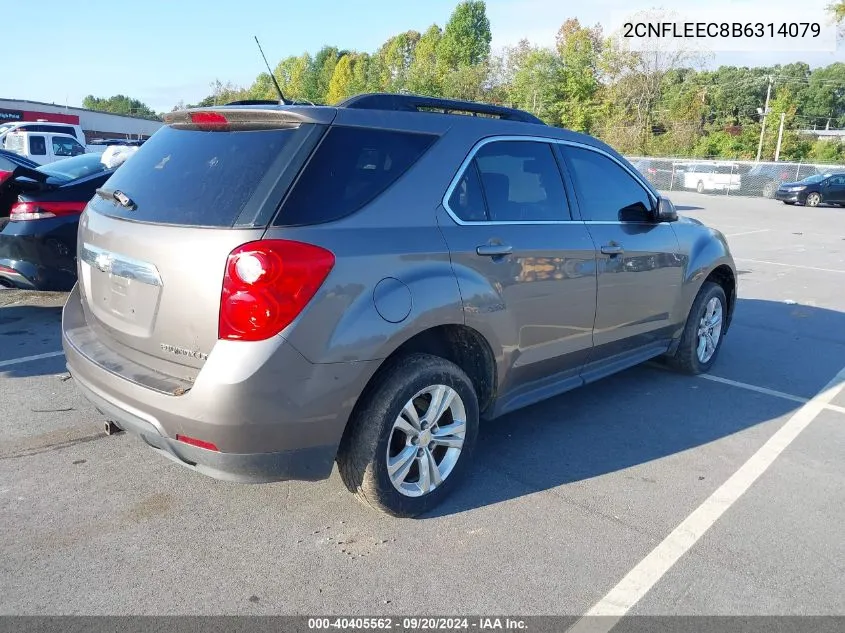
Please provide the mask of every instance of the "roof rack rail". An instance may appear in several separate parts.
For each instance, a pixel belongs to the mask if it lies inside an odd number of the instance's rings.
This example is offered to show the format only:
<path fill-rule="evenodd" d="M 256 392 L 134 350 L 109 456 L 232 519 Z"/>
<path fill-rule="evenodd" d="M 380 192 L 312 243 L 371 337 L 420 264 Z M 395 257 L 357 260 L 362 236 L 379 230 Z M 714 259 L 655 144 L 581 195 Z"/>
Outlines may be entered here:
<path fill-rule="evenodd" d="M 369 109 L 416 112 L 434 110 L 441 110 L 445 113 L 466 113 L 474 116 L 485 115 L 506 120 L 546 125 L 541 119 L 527 112 L 518 109 L 466 101 L 407 94 L 377 93 L 369 93 L 353 96 L 340 103 L 338 107 L 358 109 Z"/>

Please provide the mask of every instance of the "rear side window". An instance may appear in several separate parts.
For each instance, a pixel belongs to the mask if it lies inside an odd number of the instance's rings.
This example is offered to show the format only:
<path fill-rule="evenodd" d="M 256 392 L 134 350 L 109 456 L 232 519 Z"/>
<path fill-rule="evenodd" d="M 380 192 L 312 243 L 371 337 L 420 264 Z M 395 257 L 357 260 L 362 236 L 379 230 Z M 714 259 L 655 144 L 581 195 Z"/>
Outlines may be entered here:
<path fill-rule="evenodd" d="M 41 136 L 30 136 L 30 155 L 46 155 L 46 146 L 45 137 Z"/>
<path fill-rule="evenodd" d="M 135 203 L 136 208 L 131 210 L 96 196 L 93 202 L 95 210 L 106 215 L 151 223 L 211 227 L 232 227 L 242 212 L 251 204 L 255 206 L 264 203 L 257 191 L 266 193 L 270 183 L 275 183 L 280 175 L 276 166 L 283 151 L 297 145 L 296 138 L 307 133 L 305 124 L 299 128 L 274 130 L 225 132 L 215 131 L 180 130 L 165 126 L 150 138 L 104 185 L 104 189 L 121 191 Z"/>
<path fill-rule="evenodd" d="M 332 126 L 310 159 L 284 203 L 274 225 L 305 225 L 333 221 L 356 212 L 385 191 L 422 156 L 438 137 L 433 135 L 367 128 Z"/>
<path fill-rule="evenodd" d="M 490 220 L 498 222 L 518 222 L 559 221 L 571 219 L 561 175 L 551 146 L 545 143 L 530 141 L 499 141 L 486 144 L 477 153 L 475 159 L 484 191 Z"/>
<path fill-rule="evenodd" d="M 551 146 L 546 143 L 535 141 L 496 141 L 484 145 L 477 153 L 459 180 L 448 201 L 449 209 L 463 222 L 489 221 L 498 222 L 542 222 L 571 220 L 571 215 L 559 168 Z"/>

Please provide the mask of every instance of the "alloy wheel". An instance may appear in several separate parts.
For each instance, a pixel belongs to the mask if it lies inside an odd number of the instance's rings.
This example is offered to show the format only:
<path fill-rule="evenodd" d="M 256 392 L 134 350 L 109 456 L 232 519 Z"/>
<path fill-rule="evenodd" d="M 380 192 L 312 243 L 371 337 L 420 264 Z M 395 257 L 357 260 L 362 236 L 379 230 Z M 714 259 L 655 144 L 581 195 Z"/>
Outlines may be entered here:
<path fill-rule="evenodd" d="M 460 456 L 466 433 L 466 412 L 464 404 L 457 392 L 449 386 L 438 384 L 422 389 L 406 403 L 391 428 L 386 457 L 388 475 L 394 487 L 402 494 L 409 497 L 418 497 L 427 494 L 440 486 L 453 470 Z"/>
<path fill-rule="evenodd" d="M 721 334 L 722 328 L 723 307 L 721 302 L 718 297 L 712 297 L 706 305 L 700 320 L 697 335 L 697 347 L 696 351 L 699 362 L 704 364 L 710 361 L 717 349 Z"/>

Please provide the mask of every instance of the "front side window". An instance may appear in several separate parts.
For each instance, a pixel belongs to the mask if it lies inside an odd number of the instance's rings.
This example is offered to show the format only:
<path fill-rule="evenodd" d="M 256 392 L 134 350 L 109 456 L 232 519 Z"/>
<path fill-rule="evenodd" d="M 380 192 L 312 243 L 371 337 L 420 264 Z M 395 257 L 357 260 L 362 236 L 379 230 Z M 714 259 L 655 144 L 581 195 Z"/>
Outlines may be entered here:
<path fill-rule="evenodd" d="M 76 141 L 70 138 L 54 137 L 52 139 L 52 147 L 54 156 L 71 157 L 84 153 L 84 148 Z"/>
<path fill-rule="evenodd" d="M 608 157 L 595 151 L 571 146 L 564 146 L 563 150 L 568 162 L 570 171 L 584 219 L 590 221 L 618 222 L 637 218 L 643 220 L 648 218 L 654 206 L 653 201 L 644 187 L 620 165 Z"/>

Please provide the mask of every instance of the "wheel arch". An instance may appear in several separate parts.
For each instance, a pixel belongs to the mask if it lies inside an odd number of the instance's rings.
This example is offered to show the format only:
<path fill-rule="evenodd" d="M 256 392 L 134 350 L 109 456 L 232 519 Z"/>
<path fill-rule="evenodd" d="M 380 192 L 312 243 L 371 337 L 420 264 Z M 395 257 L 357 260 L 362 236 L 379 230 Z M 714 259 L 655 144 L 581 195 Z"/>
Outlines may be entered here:
<path fill-rule="evenodd" d="M 478 400 L 480 414 L 489 409 L 496 398 L 497 380 L 497 368 L 496 359 L 492 346 L 482 334 L 469 326 L 457 324 L 449 324 L 432 327 L 416 333 L 398 346 L 383 360 L 368 381 L 355 402 L 343 433 L 342 446 L 349 434 L 358 409 L 365 402 L 380 383 L 385 372 L 389 371 L 396 359 L 415 353 L 426 353 L 446 359 L 458 366 L 467 374 L 475 389 Z"/>

